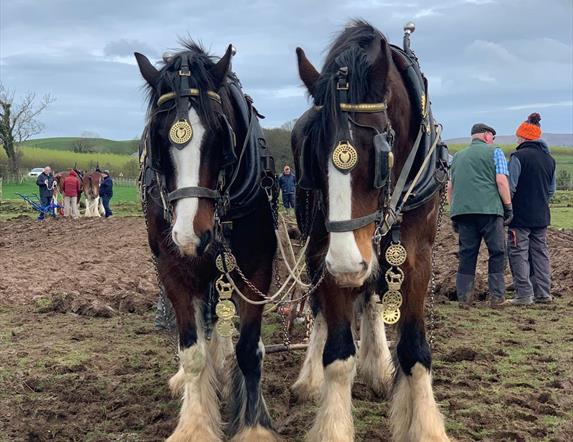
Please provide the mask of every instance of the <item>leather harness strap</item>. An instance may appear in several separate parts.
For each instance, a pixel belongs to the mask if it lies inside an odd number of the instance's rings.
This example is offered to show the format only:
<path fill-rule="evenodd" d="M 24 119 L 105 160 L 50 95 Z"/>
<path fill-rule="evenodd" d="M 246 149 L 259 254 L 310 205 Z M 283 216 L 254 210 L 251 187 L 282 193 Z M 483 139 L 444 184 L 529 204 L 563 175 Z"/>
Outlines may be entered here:
<path fill-rule="evenodd" d="M 219 191 L 203 187 L 186 187 L 177 189 L 171 192 L 167 196 L 167 201 L 170 203 L 177 200 L 185 198 L 195 198 L 218 199 L 222 196 Z"/>
<path fill-rule="evenodd" d="M 186 88 L 180 92 L 180 96 L 185 97 L 196 97 L 200 95 L 200 90 L 195 88 Z M 165 94 L 161 95 L 157 101 L 157 106 L 160 106 L 166 102 L 176 98 L 177 94 L 174 92 L 170 92 Z M 214 101 L 220 104 L 222 103 L 222 99 L 221 99 L 220 95 L 213 91 L 208 90 L 207 93 L 208 97 Z"/>

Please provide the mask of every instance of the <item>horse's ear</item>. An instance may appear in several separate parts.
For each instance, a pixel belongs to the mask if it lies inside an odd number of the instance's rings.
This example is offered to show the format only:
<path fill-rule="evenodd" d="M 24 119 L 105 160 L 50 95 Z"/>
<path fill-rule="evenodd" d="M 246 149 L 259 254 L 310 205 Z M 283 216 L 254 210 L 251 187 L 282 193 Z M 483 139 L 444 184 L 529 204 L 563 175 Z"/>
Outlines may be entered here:
<path fill-rule="evenodd" d="M 299 75 L 301 79 L 307 88 L 311 96 L 314 96 L 315 86 L 316 82 L 320 76 L 319 72 L 317 71 L 307 58 L 302 48 L 298 47 L 297 46 L 296 51 L 298 61 L 298 65 Z"/>
<path fill-rule="evenodd" d="M 229 70 L 231 62 L 231 59 L 234 54 L 234 49 L 232 44 L 229 44 L 225 54 L 210 70 L 210 72 L 214 79 L 215 87 L 217 88 L 221 85 L 225 78 Z"/>
<path fill-rule="evenodd" d="M 389 45 L 385 38 L 380 38 L 380 50 L 370 68 L 369 75 L 369 79 L 371 83 L 377 83 L 382 82 L 383 85 L 386 81 L 389 70 L 390 64 L 392 60 L 391 50 Z"/>
<path fill-rule="evenodd" d="M 135 51 L 134 55 L 138 64 L 141 73 L 143 77 L 152 87 L 156 86 L 160 75 L 159 71 L 154 67 L 147 57 L 140 53 L 136 52 Z"/>

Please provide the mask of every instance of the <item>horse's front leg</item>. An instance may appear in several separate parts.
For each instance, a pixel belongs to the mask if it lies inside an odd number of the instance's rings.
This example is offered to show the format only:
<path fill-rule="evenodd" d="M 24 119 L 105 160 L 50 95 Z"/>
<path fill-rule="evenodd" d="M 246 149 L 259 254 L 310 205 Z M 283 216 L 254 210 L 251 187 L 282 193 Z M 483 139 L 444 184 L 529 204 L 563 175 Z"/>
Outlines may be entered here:
<path fill-rule="evenodd" d="M 408 257 L 404 269 L 406 277 L 402 286 L 403 300 L 399 325 L 399 339 L 396 350 L 398 363 L 391 405 L 391 423 L 394 442 L 442 442 L 449 441 L 445 431 L 444 421 L 434 398 L 431 379 L 431 351 L 426 338 L 424 320 L 424 305 L 431 269 L 431 242 L 426 239 L 409 236 L 407 245 Z"/>
<path fill-rule="evenodd" d="M 326 441 L 333 442 L 346 442 L 354 440 L 354 429 L 351 408 L 351 388 L 356 371 L 356 364 L 355 357 L 356 351 L 352 334 L 353 302 L 351 293 L 347 290 L 340 288 L 330 281 L 325 280 L 318 293 L 320 308 L 323 312 L 327 328 L 327 335 L 322 356 L 322 361 L 324 369 L 324 379 L 318 412 L 313 426 L 307 436 L 307 441 L 318 442 Z"/>
<path fill-rule="evenodd" d="M 227 382 L 225 395 L 227 410 L 227 433 L 233 442 L 253 441 L 270 442 L 278 439 L 273 431 L 270 417 L 262 394 L 261 379 L 264 354 L 264 345 L 261 338 L 261 326 L 263 306 L 251 304 L 241 299 L 240 304 L 240 336 L 235 349 L 236 363 L 233 367 L 230 378 Z M 269 284 L 261 283 L 259 278 L 255 276 L 250 279 L 258 287 L 268 287 Z M 249 290 L 241 285 L 240 289 L 252 299 L 260 299 L 260 297 L 249 295 Z M 261 279 L 266 279 L 268 275 L 264 275 Z"/>
<path fill-rule="evenodd" d="M 313 325 L 303 366 L 296 381 L 292 387 L 293 394 L 301 401 L 312 400 L 318 400 L 321 392 L 324 379 L 324 371 L 322 361 L 322 355 L 326 339 L 326 324 L 322 313 L 319 311 L 314 317 Z"/>
<path fill-rule="evenodd" d="M 385 332 L 385 326 L 376 304 L 377 300 L 377 296 L 367 292 L 360 298 L 361 308 L 360 344 L 358 358 L 358 371 L 365 382 L 373 389 L 375 393 L 387 397 L 391 391 L 392 381 L 394 374 L 394 368 Z"/>
<path fill-rule="evenodd" d="M 203 303 L 201 299 L 202 294 L 192 294 L 174 278 L 173 271 L 169 276 L 163 275 L 162 281 L 167 294 L 173 305 L 176 316 L 179 334 L 179 352 L 180 366 L 179 370 L 171 379 L 169 384 L 174 395 L 181 395 L 182 403 L 178 424 L 172 435 L 168 438 L 168 442 L 213 442 L 222 440 L 221 421 L 219 408 L 216 358 L 212 357 L 214 353 L 210 348 L 217 343 L 205 341 L 203 321 Z"/>

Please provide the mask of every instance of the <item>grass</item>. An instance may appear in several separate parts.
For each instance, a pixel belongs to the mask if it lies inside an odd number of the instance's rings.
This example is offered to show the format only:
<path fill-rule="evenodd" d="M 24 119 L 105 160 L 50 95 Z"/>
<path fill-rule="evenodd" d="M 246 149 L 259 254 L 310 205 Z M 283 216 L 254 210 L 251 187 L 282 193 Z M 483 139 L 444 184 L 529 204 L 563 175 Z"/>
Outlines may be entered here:
<path fill-rule="evenodd" d="M 21 183 L 4 183 L 2 187 L 2 200 L 18 200 L 20 197 L 16 194 L 19 193 L 30 195 L 38 195 L 38 187 L 36 184 L 35 179 L 26 179 Z M 115 184 L 113 189 L 114 195 L 111 202 L 138 202 L 138 191 L 136 186 L 120 185 Z"/>

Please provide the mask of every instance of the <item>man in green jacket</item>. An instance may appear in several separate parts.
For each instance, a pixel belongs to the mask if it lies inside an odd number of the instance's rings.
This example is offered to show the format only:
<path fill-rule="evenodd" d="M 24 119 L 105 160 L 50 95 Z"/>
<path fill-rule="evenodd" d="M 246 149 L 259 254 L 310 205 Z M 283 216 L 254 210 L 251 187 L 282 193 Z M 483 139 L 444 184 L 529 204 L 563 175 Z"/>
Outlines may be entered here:
<path fill-rule="evenodd" d="M 488 269 L 488 283 L 490 295 L 490 306 L 496 308 L 504 302 L 505 285 L 504 280 L 505 252 L 505 239 L 504 226 L 510 222 L 513 216 L 508 178 L 507 162 L 501 149 L 493 145 L 496 133 L 494 129 L 483 123 L 473 124 L 471 132 L 472 140 L 470 145 L 457 153 L 454 157 L 451 169 L 451 179 L 448 185 L 448 201 L 450 205 L 450 215 L 455 229 L 459 234 L 459 264 L 456 279 L 456 289 L 460 307 L 466 308 L 471 305 L 474 285 L 475 271 L 481 240 L 485 241 L 489 252 Z"/>

